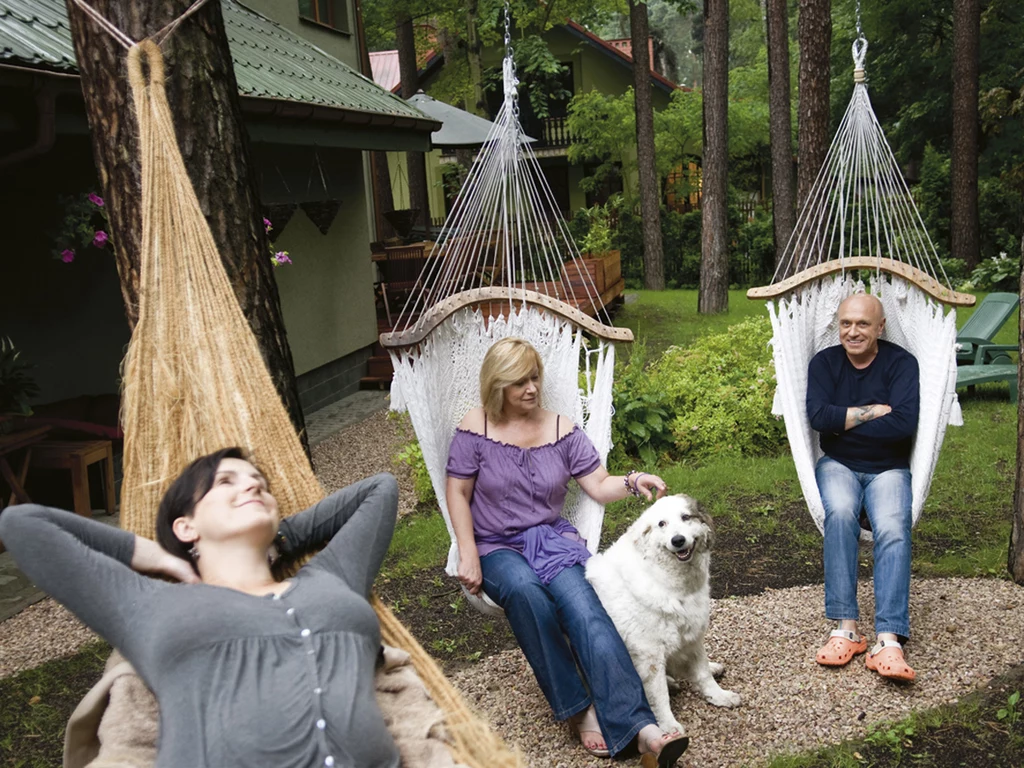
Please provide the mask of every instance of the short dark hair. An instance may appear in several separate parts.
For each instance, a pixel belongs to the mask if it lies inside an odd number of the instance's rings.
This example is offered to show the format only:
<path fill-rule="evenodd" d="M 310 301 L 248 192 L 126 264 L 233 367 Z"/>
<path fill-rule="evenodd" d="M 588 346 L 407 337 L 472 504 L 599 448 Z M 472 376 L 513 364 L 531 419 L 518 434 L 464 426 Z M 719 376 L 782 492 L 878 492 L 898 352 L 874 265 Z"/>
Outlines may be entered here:
<path fill-rule="evenodd" d="M 249 460 L 248 454 L 239 447 L 227 447 L 203 456 L 190 463 L 172 483 L 161 500 L 156 519 L 156 535 L 158 543 L 168 552 L 186 561 L 198 572 L 196 564 L 190 553 L 191 545 L 179 540 L 173 530 L 173 524 L 179 517 L 192 517 L 197 504 L 209 491 L 213 486 L 217 470 L 222 460 L 229 458 Z"/>

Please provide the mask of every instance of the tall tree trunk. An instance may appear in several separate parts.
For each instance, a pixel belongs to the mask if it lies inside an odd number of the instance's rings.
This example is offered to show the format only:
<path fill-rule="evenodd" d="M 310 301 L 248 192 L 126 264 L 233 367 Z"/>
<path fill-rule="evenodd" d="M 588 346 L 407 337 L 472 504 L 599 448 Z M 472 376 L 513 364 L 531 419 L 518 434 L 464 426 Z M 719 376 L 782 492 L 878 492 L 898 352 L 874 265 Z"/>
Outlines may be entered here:
<path fill-rule="evenodd" d="M 412 19 L 408 12 L 402 10 L 397 18 L 397 43 L 402 97 L 407 100 L 416 94 L 419 85 L 418 78 L 418 69 L 415 44 L 415 33 Z M 409 188 L 410 208 L 420 210 L 422 224 L 429 233 L 431 219 L 427 186 L 425 162 L 425 153 L 409 151 L 407 155 L 407 172 Z"/>
<path fill-rule="evenodd" d="M 1024 585 L 1024 398 L 1019 398 L 1018 403 L 1017 451 L 1016 464 L 1016 478 L 1013 502 L 1013 516 L 1008 558 L 1008 569 L 1014 581 L 1018 584 Z M 1024 348 L 1024 312 L 1019 321 L 1018 348 Z M 1018 381 L 1024 381 L 1024 356 L 1019 356 L 1018 369 Z M 1022 271 L 1019 291 L 1024 301 L 1024 271 Z M 1024 238 L 1021 238 L 1021 264 L 1024 265 Z"/>
<path fill-rule="evenodd" d="M 775 266 L 779 265 L 794 228 L 796 219 L 795 210 L 796 187 L 792 151 L 788 16 L 787 0 L 767 0 L 766 14 L 767 30 L 772 195 L 773 224 L 775 251 Z"/>
<path fill-rule="evenodd" d="M 260 206 L 260 197 L 249 154 L 247 135 L 243 127 L 238 91 L 219 2 L 211 2 L 184 21 L 162 46 L 168 64 L 167 93 L 184 162 L 241 307 L 257 339 L 263 359 L 308 454 L 308 448 L 290 348 L 288 344 Z M 141 184 L 136 121 L 129 91 L 125 50 L 68 0 L 68 11 L 99 178 L 104 193 L 128 323 L 133 329 L 138 317 L 141 224 L 139 188 Z M 138 41 L 166 25 L 189 7 L 191 0 L 152 0 L 141 4 L 127 0 L 90 0 L 90 5 L 130 37 Z"/>
<path fill-rule="evenodd" d="M 798 137 L 799 141 L 797 199 L 798 207 L 802 206 L 826 157 L 829 144 L 830 79 L 831 21 L 831 0 L 799 0 L 798 37 L 800 52 L 798 114 Z"/>
<path fill-rule="evenodd" d="M 660 216 L 660 191 L 655 162 L 653 111 L 651 92 L 651 71 L 650 64 L 648 11 L 646 3 L 629 0 L 634 85 L 638 168 L 644 245 L 644 288 L 650 290 L 663 290 L 665 286 L 664 263 Z"/>
<path fill-rule="evenodd" d="M 980 260 L 980 228 L 978 204 L 979 102 L 979 68 L 980 0 L 953 0 L 953 90 L 952 99 L 953 121 L 951 164 L 951 256 L 963 259 L 968 271 L 977 266 Z"/>
<path fill-rule="evenodd" d="M 483 117 L 488 117 L 487 112 L 482 80 L 483 76 L 481 45 L 478 32 L 478 0 L 466 0 L 466 14 L 467 26 L 466 35 L 467 53 L 471 83 L 473 87 L 473 104 L 467 105 L 467 111 Z"/>
<path fill-rule="evenodd" d="M 727 202 L 728 184 L 728 88 L 729 0 L 704 0 L 703 109 L 702 222 L 702 245 L 698 311 L 703 314 L 727 312 L 729 279 Z"/>

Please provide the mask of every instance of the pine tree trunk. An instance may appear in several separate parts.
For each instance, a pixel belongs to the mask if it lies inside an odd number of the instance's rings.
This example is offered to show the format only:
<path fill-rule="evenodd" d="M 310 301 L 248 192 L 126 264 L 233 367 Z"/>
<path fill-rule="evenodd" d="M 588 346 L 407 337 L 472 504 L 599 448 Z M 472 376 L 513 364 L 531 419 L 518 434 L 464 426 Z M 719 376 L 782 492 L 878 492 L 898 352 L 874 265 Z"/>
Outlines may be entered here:
<path fill-rule="evenodd" d="M 397 43 L 402 97 L 407 100 L 417 93 L 418 87 L 418 69 L 415 45 L 415 32 L 411 16 L 404 11 L 397 17 Z M 422 224 L 426 230 L 430 231 L 430 214 L 425 165 L 425 153 L 410 151 L 406 153 L 410 208 L 419 210 Z"/>
<path fill-rule="evenodd" d="M 729 0 L 704 0 L 703 109 L 702 228 L 702 245 L 698 311 L 703 314 L 727 312 L 729 283 L 727 202 L 728 182 L 728 37 Z"/>
<path fill-rule="evenodd" d="M 831 23 L 831 0 L 799 0 L 798 38 L 800 50 L 798 114 L 798 165 L 797 206 L 802 207 L 824 162 L 830 142 L 829 134 Z"/>
<path fill-rule="evenodd" d="M 664 261 L 660 216 L 659 183 L 655 163 L 653 108 L 651 94 L 648 10 L 646 3 L 629 0 L 634 84 L 638 167 L 644 247 L 644 288 L 650 290 L 663 290 L 665 286 Z"/>
<path fill-rule="evenodd" d="M 979 106 L 979 68 L 980 0 L 953 0 L 953 90 L 952 99 L 953 121 L 951 164 L 951 256 L 964 260 L 968 271 L 977 266 L 980 260 L 980 228 L 978 202 Z"/>
<path fill-rule="evenodd" d="M 478 33 L 478 0 L 466 0 L 466 18 L 467 22 L 466 37 L 467 53 L 471 83 L 473 87 L 473 98 L 475 103 L 467 105 L 467 111 L 483 117 L 487 117 L 487 111 L 482 82 L 483 76 L 481 45 Z"/>
<path fill-rule="evenodd" d="M 779 265 L 795 225 L 795 209 L 796 183 L 794 172 L 792 147 L 788 17 L 788 0 L 767 0 L 766 14 L 767 24 L 769 98 L 773 221 L 775 252 L 775 266 Z"/>
<path fill-rule="evenodd" d="M 308 453 L 303 418 L 295 382 L 294 366 L 284 326 L 261 209 L 259 192 L 252 166 L 220 3 L 210 2 L 181 24 L 162 47 L 167 63 L 167 94 L 183 159 L 240 305 L 258 341 L 263 359 Z M 128 323 L 133 329 L 138 317 L 141 182 L 136 120 L 127 80 L 126 51 L 68 0 L 68 11 L 100 183 L 105 198 Z M 142 40 L 188 9 L 191 0 L 152 0 L 141 4 L 127 0 L 90 0 L 90 5 L 134 40 Z"/>
<path fill-rule="evenodd" d="M 1016 479 L 1013 503 L 1013 515 L 1008 557 L 1008 569 L 1014 581 L 1018 584 L 1024 585 L 1024 398 L 1018 398 L 1018 423 L 1017 432 L 1018 438 L 1016 464 Z M 1018 348 L 1024 348 L 1024 316 L 1019 321 Z M 1018 369 L 1018 381 L 1024 381 L 1024 356 L 1019 356 Z M 1019 290 L 1024 302 L 1024 271 L 1022 271 Z M 1024 237 L 1021 241 L 1021 262 L 1024 266 Z"/>

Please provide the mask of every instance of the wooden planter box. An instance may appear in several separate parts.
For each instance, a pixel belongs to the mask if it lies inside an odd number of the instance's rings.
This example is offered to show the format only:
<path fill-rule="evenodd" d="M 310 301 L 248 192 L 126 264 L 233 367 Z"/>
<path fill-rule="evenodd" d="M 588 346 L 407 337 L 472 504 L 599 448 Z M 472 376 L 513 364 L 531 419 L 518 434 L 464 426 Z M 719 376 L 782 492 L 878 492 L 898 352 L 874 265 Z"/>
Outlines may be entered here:
<path fill-rule="evenodd" d="M 613 250 L 599 255 L 591 254 L 584 254 L 582 260 L 582 267 L 586 269 L 585 274 L 577 261 L 563 265 L 563 280 L 572 290 L 575 296 L 584 296 L 589 292 L 596 290 L 598 296 L 602 295 L 611 287 L 617 284 L 621 278 L 621 259 L 619 250 Z"/>

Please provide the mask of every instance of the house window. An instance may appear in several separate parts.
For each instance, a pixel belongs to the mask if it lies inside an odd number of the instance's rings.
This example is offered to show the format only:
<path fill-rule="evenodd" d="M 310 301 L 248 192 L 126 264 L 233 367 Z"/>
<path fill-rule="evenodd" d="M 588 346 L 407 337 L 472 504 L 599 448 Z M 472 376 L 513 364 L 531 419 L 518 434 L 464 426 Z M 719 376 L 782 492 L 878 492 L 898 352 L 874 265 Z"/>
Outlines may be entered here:
<path fill-rule="evenodd" d="M 299 0 L 299 11 L 300 17 L 331 28 L 342 31 L 350 31 L 348 15 L 348 0 Z"/>

